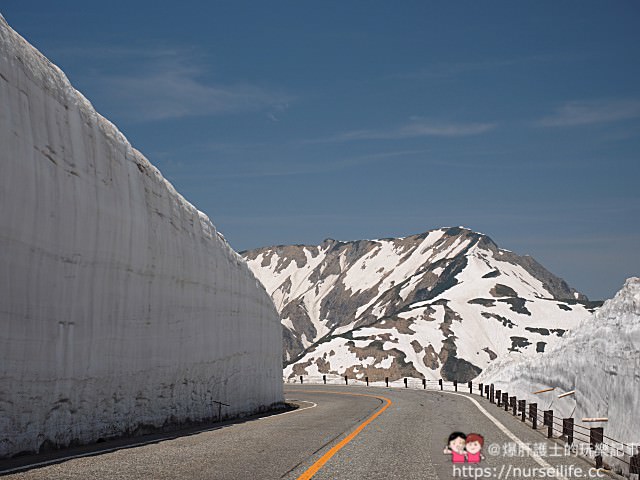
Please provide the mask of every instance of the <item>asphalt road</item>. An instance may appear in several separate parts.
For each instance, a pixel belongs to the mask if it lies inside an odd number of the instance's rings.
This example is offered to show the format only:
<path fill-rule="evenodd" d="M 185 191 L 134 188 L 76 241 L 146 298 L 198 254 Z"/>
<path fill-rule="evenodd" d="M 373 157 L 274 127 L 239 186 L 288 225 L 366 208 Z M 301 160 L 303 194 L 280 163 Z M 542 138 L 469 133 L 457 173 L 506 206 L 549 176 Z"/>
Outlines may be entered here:
<path fill-rule="evenodd" d="M 479 405 L 461 395 L 431 391 L 318 385 L 285 386 L 286 399 L 297 401 L 301 408 L 289 413 L 225 425 L 212 430 L 159 441 L 155 443 L 70 460 L 4 476 L 3 479 L 228 479 L 297 479 L 306 472 L 315 471 L 314 479 L 439 479 L 462 478 L 496 478 L 508 479 L 549 477 L 547 468 L 562 469 L 563 478 L 597 478 L 587 462 L 572 455 L 567 457 L 557 443 L 549 441 L 516 418 L 476 395 L 471 396 Z M 457 431 L 481 433 L 485 439 L 484 454 L 486 458 L 477 466 L 467 465 L 467 469 L 454 472 L 450 457 L 442 452 L 450 432 Z M 350 434 L 359 428 L 359 433 L 351 439 Z M 485 410 L 497 423 L 481 412 Z M 468 467 L 483 469 L 469 472 Z M 379 415 L 362 427 L 375 414 Z M 318 460 L 326 462 L 318 467 Z M 576 468 L 583 470 L 576 475 Z"/>

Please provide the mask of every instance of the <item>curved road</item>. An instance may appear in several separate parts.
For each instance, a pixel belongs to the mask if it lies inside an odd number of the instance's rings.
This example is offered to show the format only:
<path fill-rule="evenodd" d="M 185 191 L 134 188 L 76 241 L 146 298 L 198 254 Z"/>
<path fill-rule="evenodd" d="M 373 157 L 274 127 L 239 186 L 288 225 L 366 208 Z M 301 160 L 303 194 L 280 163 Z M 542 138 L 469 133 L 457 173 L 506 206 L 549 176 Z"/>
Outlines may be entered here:
<path fill-rule="evenodd" d="M 5 475 L 5 479 L 233 479 L 286 479 L 309 478 L 312 473 L 314 479 L 451 479 L 454 473 L 450 458 L 442 452 L 447 438 L 452 431 L 477 432 L 485 437 L 484 460 L 478 467 L 483 470 L 457 472 L 459 478 L 542 478 L 542 468 L 562 468 L 563 478 L 597 478 L 586 462 L 574 456 L 564 456 L 564 450 L 516 418 L 477 396 L 460 395 L 430 391 L 318 385 L 286 385 L 286 398 L 300 405 L 300 409 L 289 413 L 229 424 L 206 431 L 141 446 L 126 448 Z M 575 475 L 576 468 L 583 470 Z"/>

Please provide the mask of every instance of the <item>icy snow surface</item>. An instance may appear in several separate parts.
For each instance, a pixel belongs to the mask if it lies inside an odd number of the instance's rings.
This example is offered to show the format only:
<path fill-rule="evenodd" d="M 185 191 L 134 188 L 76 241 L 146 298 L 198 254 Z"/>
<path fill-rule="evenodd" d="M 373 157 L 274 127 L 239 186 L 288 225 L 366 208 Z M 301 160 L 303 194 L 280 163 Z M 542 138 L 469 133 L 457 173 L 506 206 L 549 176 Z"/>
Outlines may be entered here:
<path fill-rule="evenodd" d="M 537 400 L 539 406 L 545 409 L 552 407 L 556 416 L 563 417 L 574 416 L 579 424 L 583 417 L 608 417 L 609 421 L 602 424 L 606 436 L 628 443 L 640 443 L 640 336 L 640 278 L 632 277 L 626 281 L 624 287 L 589 318 L 583 321 L 550 351 L 532 358 L 505 358 L 489 366 L 476 381 L 495 384 L 497 389 L 508 389 L 509 394 L 531 401 Z M 555 386 L 555 391 L 541 395 L 532 395 L 531 392 Z M 557 395 L 575 389 L 575 395 L 559 399 Z"/>
<path fill-rule="evenodd" d="M 280 320 L 271 300 L 244 262 L 229 246 L 205 215 L 184 200 L 150 163 L 71 86 L 64 74 L 8 26 L 0 15 L 0 325 L 0 458 L 24 451 L 36 451 L 44 444 L 65 445 L 134 432 L 139 427 L 201 420 L 218 415 L 212 400 L 230 404 L 221 411 L 226 416 L 256 411 L 282 401 Z"/>

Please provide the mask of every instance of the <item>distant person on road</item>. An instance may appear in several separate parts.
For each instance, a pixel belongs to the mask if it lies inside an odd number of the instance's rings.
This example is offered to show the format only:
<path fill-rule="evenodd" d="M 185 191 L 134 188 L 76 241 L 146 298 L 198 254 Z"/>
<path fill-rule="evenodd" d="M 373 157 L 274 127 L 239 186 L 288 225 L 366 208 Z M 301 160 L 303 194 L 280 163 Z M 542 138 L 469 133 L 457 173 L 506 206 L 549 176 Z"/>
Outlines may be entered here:
<path fill-rule="evenodd" d="M 471 433 L 466 436 L 466 441 L 467 463 L 480 463 L 484 457 L 481 452 L 484 443 L 484 439 L 482 435 L 474 433 Z"/>
<path fill-rule="evenodd" d="M 466 455 L 465 446 L 467 437 L 464 433 L 460 432 L 454 432 L 450 434 L 448 440 L 447 445 L 444 450 L 444 454 L 450 454 L 452 458 L 452 463 L 465 463 Z"/>

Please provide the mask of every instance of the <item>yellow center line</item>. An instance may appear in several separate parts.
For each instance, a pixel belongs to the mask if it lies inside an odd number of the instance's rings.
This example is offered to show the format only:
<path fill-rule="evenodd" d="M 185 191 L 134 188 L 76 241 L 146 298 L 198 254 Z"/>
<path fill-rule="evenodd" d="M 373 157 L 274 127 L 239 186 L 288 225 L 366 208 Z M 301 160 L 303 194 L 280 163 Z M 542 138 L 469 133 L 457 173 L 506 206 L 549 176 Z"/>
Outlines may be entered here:
<path fill-rule="evenodd" d="M 312 478 L 335 454 L 352 440 L 370 423 L 381 414 L 392 404 L 391 400 L 385 397 L 373 395 L 351 393 L 324 391 L 305 391 L 305 393 L 318 393 L 342 395 L 353 396 L 362 396 L 375 398 L 381 400 L 386 401 L 386 404 L 363 422 L 353 431 L 346 437 L 327 452 L 303 473 L 299 476 L 297 480 L 307 480 Z"/>

